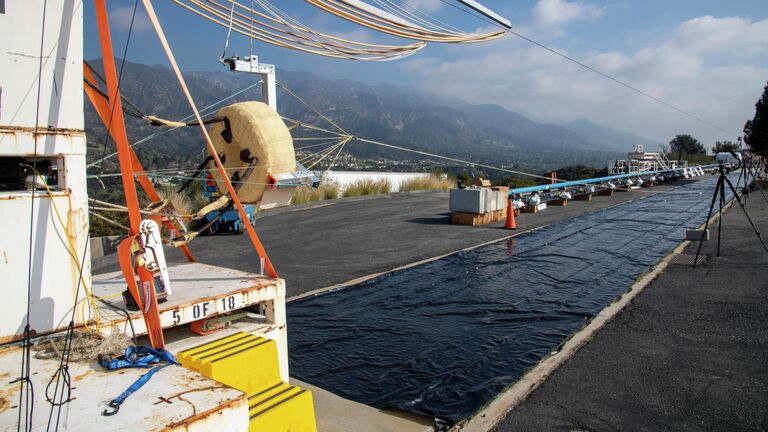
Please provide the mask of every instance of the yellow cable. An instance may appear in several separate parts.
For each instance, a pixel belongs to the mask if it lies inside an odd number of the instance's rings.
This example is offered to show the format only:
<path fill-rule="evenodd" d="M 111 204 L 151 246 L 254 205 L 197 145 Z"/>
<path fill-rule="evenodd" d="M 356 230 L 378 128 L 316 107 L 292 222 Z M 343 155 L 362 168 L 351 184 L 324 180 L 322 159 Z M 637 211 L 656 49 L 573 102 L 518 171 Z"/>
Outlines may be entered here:
<path fill-rule="evenodd" d="M 86 319 L 85 306 L 83 302 L 81 306 L 81 318 L 83 322 L 83 326 L 89 331 L 93 332 L 97 332 L 100 327 L 100 310 L 91 292 L 90 287 L 86 284 L 81 265 L 78 257 L 77 250 L 73 243 L 73 237 L 70 232 L 70 228 L 69 224 L 64 222 L 57 205 L 53 193 L 43 175 L 32 166 L 28 165 L 41 179 L 44 185 L 58 221 L 64 231 L 68 244 L 68 252 L 77 269 L 80 276 L 80 281 L 84 289 L 86 298 L 94 313 L 96 324 L 96 329 L 91 329 L 88 325 L 88 319 Z"/>

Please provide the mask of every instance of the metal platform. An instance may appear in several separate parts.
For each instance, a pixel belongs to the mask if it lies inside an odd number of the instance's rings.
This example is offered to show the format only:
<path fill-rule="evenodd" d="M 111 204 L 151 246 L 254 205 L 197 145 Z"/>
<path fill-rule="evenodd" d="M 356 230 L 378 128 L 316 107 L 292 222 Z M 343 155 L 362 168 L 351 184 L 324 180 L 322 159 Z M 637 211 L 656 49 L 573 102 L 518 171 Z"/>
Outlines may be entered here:
<path fill-rule="evenodd" d="M 101 416 L 107 403 L 119 395 L 144 373 L 147 369 L 125 369 L 109 372 L 93 362 L 85 363 L 69 362 L 69 371 L 72 381 L 72 401 L 61 408 L 58 431 L 116 432 L 121 431 L 201 431 L 208 430 L 244 432 L 248 430 L 248 403 L 245 394 L 179 366 L 167 367 L 156 373 L 149 382 L 126 400 L 117 414 L 110 417 Z M 17 347 L 0 352 L 0 377 L 4 383 L 0 390 L 0 431 L 16 431 L 18 422 L 19 384 L 7 384 L 18 376 L 21 362 L 21 350 Z M 31 378 L 34 388 L 34 403 L 33 431 L 53 430 L 58 416 L 55 409 L 51 427 L 47 428 L 51 406 L 46 400 L 45 391 L 48 382 L 59 366 L 59 359 L 41 360 L 33 358 L 31 362 Z"/>
<path fill-rule="evenodd" d="M 251 328 L 251 332 L 277 341 L 283 381 L 288 381 L 287 337 L 285 311 L 285 284 L 283 279 L 267 277 L 251 273 L 198 263 L 177 262 L 167 265 L 173 293 L 165 302 L 159 304 L 160 317 L 163 328 L 180 327 L 199 320 L 225 314 L 249 307 L 257 307 L 266 318 L 264 324 Z M 127 288 L 121 271 L 93 276 L 92 288 L 94 295 L 111 300 L 115 308 L 99 305 L 100 321 L 89 325 L 96 325 L 101 333 L 109 334 L 115 331 L 130 334 L 131 329 L 125 314 L 125 304 L 120 294 Z M 141 312 L 129 311 L 134 333 L 141 335 L 148 333 Z M 190 334 L 186 344 L 200 343 L 199 336 Z M 168 350 L 180 349 L 181 344 L 177 343 Z"/>
<path fill-rule="evenodd" d="M 202 319 L 230 312 L 284 296 L 284 281 L 239 271 L 197 263 L 172 263 L 168 267 L 173 293 L 166 301 L 158 304 L 163 328 L 167 328 L 187 324 Z M 93 294 L 99 297 L 109 299 L 118 308 L 125 309 L 126 305 L 119 294 L 126 289 L 125 279 L 120 271 L 93 276 Z M 125 314 L 114 308 L 100 307 L 102 322 L 98 325 L 103 333 L 109 333 L 117 328 L 124 333 L 130 333 Z M 136 335 L 146 334 L 146 327 L 141 313 L 137 311 L 130 311 Z"/>

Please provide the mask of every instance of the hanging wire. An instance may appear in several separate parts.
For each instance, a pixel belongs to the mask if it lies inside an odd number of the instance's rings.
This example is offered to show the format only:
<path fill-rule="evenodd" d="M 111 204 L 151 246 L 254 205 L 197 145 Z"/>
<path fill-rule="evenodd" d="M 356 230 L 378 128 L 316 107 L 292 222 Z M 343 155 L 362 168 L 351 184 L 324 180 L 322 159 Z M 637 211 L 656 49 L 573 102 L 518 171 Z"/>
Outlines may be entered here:
<path fill-rule="evenodd" d="M 426 27 L 411 22 L 406 19 L 414 15 L 399 9 L 390 7 L 388 12 L 359 0 L 305 0 L 310 4 L 336 16 L 362 26 L 388 34 L 400 37 L 430 42 L 459 43 L 485 42 L 503 37 L 505 33 L 501 31 L 482 34 L 475 34 L 442 28 L 438 23 L 429 22 L 424 18 L 416 18 L 423 23 L 427 23 Z"/>
<path fill-rule="evenodd" d="M 222 54 L 220 57 L 220 61 L 222 64 L 226 64 L 225 61 L 227 51 L 232 30 L 232 26 L 234 11 L 234 5 L 233 3 L 230 12 L 230 18 L 229 25 L 225 42 Z"/>
<path fill-rule="evenodd" d="M 30 212 L 28 274 L 26 313 L 26 323 L 24 329 L 24 341 L 22 345 L 22 357 L 21 372 L 19 378 L 11 383 L 20 382 L 17 431 L 21 431 L 22 417 L 22 410 L 24 413 L 24 432 L 31 431 L 33 427 L 34 401 L 34 387 L 30 378 L 31 372 L 31 329 L 30 325 L 31 315 L 31 302 L 33 263 L 33 243 L 35 223 L 34 224 L 35 189 L 34 185 L 38 182 L 37 175 L 35 174 L 31 191 Z M 37 90 L 33 152 L 33 170 L 37 173 L 37 150 L 40 114 L 43 60 L 43 54 L 45 39 L 47 0 L 44 0 L 43 5 L 37 83 Z"/>
<path fill-rule="evenodd" d="M 229 0 L 230 4 L 236 6 L 231 21 L 232 30 L 247 37 L 282 47 L 316 55 L 353 60 L 382 61 L 400 58 L 412 54 L 425 46 L 423 42 L 400 46 L 371 44 L 353 41 L 317 32 L 293 19 L 272 5 L 260 0 L 256 2 L 261 7 L 261 11 L 243 5 L 233 0 Z M 212 0 L 171 0 L 177 5 L 211 22 L 226 27 L 231 26 L 227 12 L 232 9 Z"/>
<path fill-rule="evenodd" d="M 728 135 L 732 136 L 736 134 L 721 127 L 700 117 L 650 94 L 630 84 L 586 64 L 537 41 L 513 30 L 505 27 L 494 21 L 484 16 L 462 8 L 445 0 L 440 0 L 441 2 L 462 12 L 498 27 L 507 32 L 536 46 L 560 57 L 604 78 L 639 94 L 677 112 Z"/>
<path fill-rule="evenodd" d="M 68 369 L 74 332 L 74 327 L 76 308 L 73 308 L 65 339 L 65 343 L 61 358 L 59 367 L 50 380 L 46 388 L 46 399 L 51 405 L 46 431 L 51 429 L 54 410 L 57 410 L 54 430 L 58 430 L 60 424 L 63 406 L 71 401 L 71 380 Z M 85 292 L 85 296 L 91 309 L 98 321 L 100 312 L 83 278 L 83 270 L 85 266 L 85 259 L 90 241 L 90 227 L 85 238 L 82 261 L 77 265 L 78 271 L 78 280 L 74 301 L 77 305 L 81 286 Z M 135 0 L 131 21 L 124 50 L 116 87 L 118 95 L 122 79 L 138 6 L 138 0 Z M 104 141 L 102 147 L 102 157 L 105 152 L 110 135 L 115 108 L 118 104 L 113 104 Z M 76 253 L 74 246 L 67 234 L 71 249 Z M 83 316 L 83 324 L 87 327 L 88 320 Z M 49 393 L 51 385 L 54 389 L 52 397 Z M 57 216 L 61 219 L 54 203 Z M 82 308 L 84 315 L 85 305 L 84 302 Z M 93 215 L 93 210 L 89 210 L 90 215 Z M 52 194 L 46 185 L 49 195 Z M 51 195 L 51 202 L 54 202 Z"/>
<path fill-rule="evenodd" d="M 420 10 L 413 6 L 407 1 L 402 1 L 402 6 L 401 6 L 390 0 L 374 0 L 379 4 L 390 11 L 394 8 L 402 13 L 406 16 L 424 25 L 439 31 L 450 32 L 463 33 L 463 31 L 453 26 L 442 21 L 435 17 Z"/>
<path fill-rule="evenodd" d="M 294 93 L 281 82 L 276 81 L 277 86 L 284 90 L 287 93 L 313 112 L 318 115 L 327 122 L 336 128 L 340 132 L 343 134 L 348 134 L 345 130 L 336 123 L 316 109 Z"/>
<path fill-rule="evenodd" d="M 211 109 L 263 83 L 259 81 L 240 90 L 230 95 L 211 104 L 200 110 L 201 115 L 207 115 Z M 162 131 L 151 134 L 130 145 L 131 148 L 134 148 L 140 144 L 144 143 L 181 127 L 181 126 L 169 128 L 161 130 Z M 117 151 L 105 156 L 103 156 L 97 160 L 87 165 L 86 168 L 96 167 L 100 167 L 103 162 L 112 158 L 118 155 Z M 194 118 L 194 114 L 185 117 L 178 122 L 186 122 Z"/>

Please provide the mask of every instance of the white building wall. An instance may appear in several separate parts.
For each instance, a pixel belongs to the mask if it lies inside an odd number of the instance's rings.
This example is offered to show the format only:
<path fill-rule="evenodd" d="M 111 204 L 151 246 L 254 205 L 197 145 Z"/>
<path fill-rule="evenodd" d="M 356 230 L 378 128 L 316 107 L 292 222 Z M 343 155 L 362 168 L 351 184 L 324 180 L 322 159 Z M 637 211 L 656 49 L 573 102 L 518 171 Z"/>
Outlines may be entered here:
<path fill-rule="evenodd" d="M 45 190 L 0 191 L 0 279 L 3 287 L 4 301 L 0 315 L 0 341 L 14 340 L 22 334 L 27 318 L 27 307 L 31 308 L 30 323 L 33 332 L 42 333 L 67 326 L 79 280 L 78 263 L 83 262 L 83 283 L 90 288 L 90 266 L 89 251 L 85 250 L 88 227 L 88 216 L 85 163 L 86 143 L 83 128 L 82 46 L 83 42 L 82 4 L 80 0 L 47 1 L 42 54 L 42 71 L 39 75 L 41 36 L 43 32 L 43 0 L 20 1 L 5 1 L 5 12 L 0 15 L 0 157 L 45 158 L 55 161 L 59 175 L 59 187 L 51 198 Z M 62 219 L 61 223 L 54 210 L 54 203 Z M 38 76 L 40 76 L 40 95 L 38 103 Z M 82 285 L 79 299 L 84 299 Z M 31 302 L 27 303 L 28 289 Z"/>
<path fill-rule="evenodd" d="M 83 108 L 82 72 L 83 50 L 82 0 L 56 0 L 47 2 L 47 10 L 45 14 L 45 38 L 42 51 L 43 55 L 39 107 L 39 126 L 83 130 Z M 41 36 L 43 32 L 43 0 L 12 0 L 5 2 L 5 13 L 0 13 L 0 87 L 2 91 L 0 98 L 0 125 L 31 128 L 35 128 L 38 99 L 38 78 Z"/>
<path fill-rule="evenodd" d="M 401 183 L 416 178 L 427 178 L 432 174 L 426 173 L 411 173 L 389 172 L 368 172 L 346 171 L 329 171 L 323 174 L 323 180 L 334 182 L 339 185 L 342 192 L 350 185 L 363 180 L 370 180 L 374 181 L 385 180 L 390 183 L 391 188 L 391 192 L 399 192 Z"/>

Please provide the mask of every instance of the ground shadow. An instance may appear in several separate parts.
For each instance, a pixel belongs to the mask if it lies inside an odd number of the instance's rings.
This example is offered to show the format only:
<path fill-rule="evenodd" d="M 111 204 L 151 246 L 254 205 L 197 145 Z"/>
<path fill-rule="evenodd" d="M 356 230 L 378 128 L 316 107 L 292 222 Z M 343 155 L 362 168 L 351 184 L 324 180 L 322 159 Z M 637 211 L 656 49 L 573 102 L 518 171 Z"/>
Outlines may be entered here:
<path fill-rule="evenodd" d="M 433 225 L 451 225 L 451 213 L 441 213 L 438 217 L 424 218 L 416 218 L 408 220 L 407 222 L 412 223 L 418 224 Z"/>

